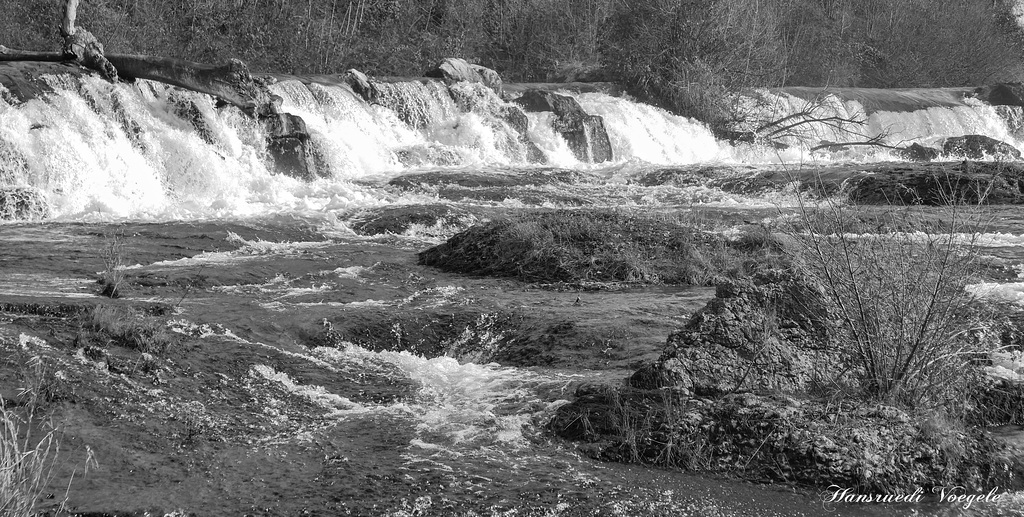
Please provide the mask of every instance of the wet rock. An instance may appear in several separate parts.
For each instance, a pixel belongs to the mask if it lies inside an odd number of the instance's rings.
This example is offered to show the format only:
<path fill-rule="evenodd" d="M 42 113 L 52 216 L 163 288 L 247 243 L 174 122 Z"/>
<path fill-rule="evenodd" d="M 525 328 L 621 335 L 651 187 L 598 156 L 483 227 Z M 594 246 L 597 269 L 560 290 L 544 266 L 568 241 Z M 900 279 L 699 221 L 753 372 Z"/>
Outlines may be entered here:
<path fill-rule="evenodd" d="M 1024 106 L 1024 83 L 1014 82 L 1008 83 L 1000 83 L 976 89 L 975 92 L 979 99 L 991 105 L 996 106 L 1002 105 L 1009 106 Z"/>
<path fill-rule="evenodd" d="M 372 101 L 377 95 L 377 90 L 366 74 L 356 69 L 348 69 L 342 76 L 342 81 L 350 87 L 355 93 L 359 95 L 368 102 Z"/>
<path fill-rule="evenodd" d="M 425 187 L 435 187 L 443 185 L 456 185 L 467 188 L 480 188 L 554 185 L 578 183 L 581 179 L 581 174 L 577 171 L 566 169 L 544 169 L 542 170 L 531 170 L 516 174 L 495 173 L 489 172 L 435 171 L 402 175 L 389 181 L 389 185 L 405 189 L 421 189 Z"/>
<path fill-rule="evenodd" d="M 323 165 L 313 141 L 302 118 L 295 115 L 282 113 L 261 118 L 267 133 L 267 150 L 277 171 L 292 177 L 306 181 L 311 181 L 318 177 L 325 177 L 329 173 Z"/>
<path fill-rule="evenodd" d="M 502 91 L 502 80 L 499 74 L 493 70 L 476 64 L 471 64 L 461 58 L 445 58 L 438 66 L 424 73 L 424 77 L 439 78 L 455 82 L 463 81 L 484 84 L 500 95 Z"/>
<path fill-rule="evenodd" d="M 966 135 L 964 136 L 947 138 L 943 145 L 943 153 L 947 155 L 960 156 L 970 159 L 978 159 L 989 158 L 1001 160 L 1020 160 L 1021 152 L 1012 145 L 984 135 Z"/>
<path fill-rule="evenodd" d="M 908 160 L 926 162 L 935 160 L 942 152 L 942 150 L 930 147 L 927 147 L 917 143 L 914 143 L 907 147 L 896 150 L 897 155 Z"/>
<path fill-rule="evenodd" d="M 465 112 L 477 112 L 485 115 L 484 122 L 491 126 L 495 134 L 500 137 L 504 136 L 508 141 L 498 147 L 504 147 L 508 156 L 516 161 L 524 160 L 528 163 L 543 163 L 547 160 L 539 147 L 530 139 L 528 134 L 529 124 L 528 117 L 519 106 L 507 103 L 498 96 L 485 88 L 461 88 L 451 87 L 449 93 L 459 109 Z M 502 127 L 499 121 L 504 122 L 515 134 L 510 136 L 507 130 Z"/>
<path fill-rule="evenodd" d="M 757 273 L 752 279 L 732 280 L 719 284 L 715 298 L 691 318 L 683 328 L 669 336 L 665 351 L 659 361 L 660 372 L 634 375 L 630 380 L 632 386 L 647 389 L 662 387 L 667 382 L 700 395 L 718 395 L 739 391 L 773 391 L 794 392 L 806 389 L 816 373 L 836 362 L 837 358 L 827 352 L 829 319 L 822 293 L 807 279 L 788 271 L 770 269 Z"/>
<path fill-rule="evenodd" d="M 437 231 L 427 233 L 435 234 L 444 233 L 444 229 L 448 228 L 453 233 L 469 225 L 475 219 L 465 211 L 449 205 L 407 205 L 402 206 L 368 210 L 359 213 L 354 216 L 350 226 L 356 233 L 363 235 L 376 235 L 388 233 L 399 235 L 404 234 L 415 225 L 427 228 L 433 228 Z"/>
<path fill-rule="evenodd" d="M 50 207 L 44 193 L 34 188 L 28 187 L 0 187 L 0 220 L 34 220 L 43 219 L 50 216 Z"/>
<path fill-rule="evenodd" d="M 610 142 L 601 117 L 587 114 L 574 98 L 540 90 L 529 90 L 513 101 L 523 107 L 526 112 L 551 112 L 555 113 L 554 129 L 561 134 L 579 161 L 589 163 L 599 163 L 612 160 L 613 156 Z"/>
<path fill-rule="evenodd" d="M 401 163 L 408 168 L 430 166 L 454 166 L 459 165 L 463 162 L 463 158 L 455 149 L 439 144 L 423 144 L 399 149 L 395 151 L 396 156 Z"/>
<path fill-rule="evenodd" d="M 849 193 L 850 201 L 862 204 L 904 204 L 942 206 L 954 201 L 972 204 L 978 203 L 991 204 L 1024 204 L 1024 166 L 1015 163 L 977 162 L 964 161 L 959 163 L 908 165 L 879 165 L 868 169 L 876 173 L 857 179 Z"/>
<path fill-rule="evenodd" d="M 189 123 L 200 138 L 208 144 L 215 145 L 216 139 L 208 121 L 202 110 L 195 101 L 192 96 L 176 89 L 172 89 L 169 98 L 172 107 L 175 115 Z"/>
<path fill-rule="evenodd" d="M 12 103 L 18 103 L 42 97 L 53 92 L 53 86 L 45 80 L 45 76 L 64 76 L 71 77 L 96 76 L 100 74 L 70 63 L 61 63 L 17 61 L 0 62 L 0 84 L 10 93 L 2 94 L 6 101 Z"/>
<path fill-rule="evenodd" d="M 541 149 L 528 137 L 528 128 L 529 122 L 527 116 L 523 110 L 516 106 L 512 105 L 502 105 L 498 111 L 497 116 L 515 130 L 519 136 L 519 143 L 525 147 L 527 163 L 536 164 L 543 163 L 547 160 Z"/>

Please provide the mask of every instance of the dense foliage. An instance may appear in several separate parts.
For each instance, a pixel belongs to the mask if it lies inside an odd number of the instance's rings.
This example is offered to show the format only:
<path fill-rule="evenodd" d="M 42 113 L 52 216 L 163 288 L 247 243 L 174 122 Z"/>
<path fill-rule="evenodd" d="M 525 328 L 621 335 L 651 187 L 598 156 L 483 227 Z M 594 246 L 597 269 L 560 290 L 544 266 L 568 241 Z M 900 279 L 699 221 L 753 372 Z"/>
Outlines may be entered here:
<path fill-rule="evenodd" d="M 302 73 L 331 73 L 354 67 L 379 75 L 418 75 L 443 56 L 460 56 L 496 69 L 509 80 L 563 80 L 583 77 L 623 80 L 638 92 L 682 113 L 709 120 L 730 116 L 719 103 L 723 93 L 750 86 L 815 85 L 882 87 L 925 87 L 975 84 L 1019 77 L 1024 69 L 1020 30 L 1012 14 L 1012 0 L 285 0 L 189 0 L 181 3 L 152 0 L 88 0 L 79 8 L 79 23 L 93 32 L 113 52 L 145 53 L 211 62 L 237 56 L 259 70 Z M 19 49 L 55 49 L 61 0 L 25 0 L 11 3 L 0 21 L 1 44 Z"/>

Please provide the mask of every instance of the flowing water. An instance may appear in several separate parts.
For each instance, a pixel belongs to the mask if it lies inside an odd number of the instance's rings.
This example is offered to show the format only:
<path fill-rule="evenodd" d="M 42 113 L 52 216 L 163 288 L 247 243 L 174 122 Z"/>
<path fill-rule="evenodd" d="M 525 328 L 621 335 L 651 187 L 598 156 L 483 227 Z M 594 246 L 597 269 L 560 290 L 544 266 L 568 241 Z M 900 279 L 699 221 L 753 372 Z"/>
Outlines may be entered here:
<path fill-rule="evenodd" d="M 617 383 L 646 360 L 656 359 L 667 335 L 714 294 L 707 288 L 650 288 L 598 293 L 546 290 L 512 281 L 459 277 L 417 265 L 414 254 L 473 224 L 517 209 L 600 207 L 717 218 L 726 226 L 748 224 L 783 214 L 798 201 L 788 189 L 740 196 L 708 185 L 708 177 L 807 164 L 893 160 L 887 150 L 857 148 L 826 156 L 799 145 L 780 151 L 720 142 L 702 124 L 622 97 L 593 93 L 575 95 L 586 112 L 603 116 L 616 159 L 604 164 L 580 163 L 555 129 L 550 113 L 529 114 L 528 138 L 544 153 L 544 164 L 531 164 L 514 128 L 495 115 L 505 102 L 477 85 L 409 82 L 386 85 L 380 102 L 370 105 L 344 87 L 284 81 L 273 86 L 287 112 L 303 117 L 327 174 L 309 183 L 273 172 L 263 128 L 233 108 L 216 108 L 213 99 L 145 82 L 113 86 L 95 79 L 55 80 L 56 94 L 15 106 L 0 99 L 0 186 L 28 187 L 43 194 L 50 211 L 33 221 L 0 223 L 0 298 L 9 301 L 99 300 L 96 277 L 111 240 L 124 234 L 124 270 L 135 285 L 125 295 L 129 303 L 161 302 L 176 307 L 172 330 L 190 337 L 195 355 L 224 368 L 209 374 L 248 391 L 266 432 L 245 448 L 238 437 L 202 449 L 205 463 L 223 470 L 177 479 L 158 458 L 120 457 L 115 446 L 93 445 L 108 473 L 87 475 L 70 501 L 84 512 L 155 508 L 204 514 L 361 515 L 891 515 L 902 514 L 957 515 L 962 509 L 947 505 L 895 506 L 848 505 L 827 512 L 814 492 L 590 460 L 572 445 L 553 441 L 542 431 L 549 418 L 584 383 Z M 940 137 L 982 133 L 1017 145 L 1013 117 L 972 101 L 905 112 L 865 111 L 857 101 L 829 98 L 828 108 L 847 117 L 865 114 L 858 136 L 812 127 L 814 138 L 841 142 L 889 133 L 894 142 L 932 143 Z M 1024 220 L 1014 208 L 995 207 L 995 221 L 981 240 L 988 253 L 1012 264 L 1024 264 Z M 353 231 L 375 214 L 404 207 L 446 211 L 436 224 L 412 224 L 397 233 L 368 236 Z M 974 286 L 978 291 L 1024 304 L 1022 282 Z M 971 508 L 982 515 L 1012 515 L 1021 496 L 1007 497 L 998 504 Z M 807 102 L 785 94 L 765 94 L 782 114 L 800 111 Z M 520 334 L 544 335 L 548 347 L 517 351 L 513 345 Z M 176 399 L 147 388 L 131 395 L 147 406 Z M 182 103 L 196 108 L 190 117 L 181 116 Z M 202 370 L 185 355 L 177 362 Z"/>

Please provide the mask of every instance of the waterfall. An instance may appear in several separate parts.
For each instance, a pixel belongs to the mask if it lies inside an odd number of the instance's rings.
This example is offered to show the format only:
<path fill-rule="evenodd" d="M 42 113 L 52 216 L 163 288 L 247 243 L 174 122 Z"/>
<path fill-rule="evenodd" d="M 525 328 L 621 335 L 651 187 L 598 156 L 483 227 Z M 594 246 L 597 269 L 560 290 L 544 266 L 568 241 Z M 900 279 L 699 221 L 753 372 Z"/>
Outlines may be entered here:
<path fill-rule="evenodd" d="M 0 188 L 34 189 L 50 204 L 50 217 L 57 220 L 176 219 L 243 217 L 281 213 L 314 213 L 422 199 L 380 188 L 381 182 L 409 171 L 434 169 L 502 171 L 549 166 L 584 169 L 682 165 L 708 162 L 755 163 L 808 158 L 807 149 L 821 141 L 852 142 L 877 137 L 892 145 L 933 144 L 945 137 L 980 133 L 1021 147 L 1021 108 L 994 107 L 960 96 L 952 90 L 916 91 L 851 90 L 825 96 L 815 108 L 823 115 L 864 121 L 849 132 L 826 123 L 800 125 L 779 138 L 794 147 L 786 152 L 718 141 L 704 124 L 628 98 L 599 93 L 570 94 L 588 116 L 601 116 L 614 161 L 591 165 L 567 143 L 566 120 L 551 111 L 528 111 L 480 84 L 417 80 L 374 83 L 375 95 L 367 100 L 344 85 L 283 80 L 270 87 L 282 100 L 281 111 L 302 120 L 317 171 L 307 182 L 280 173 L 268 144 L 268 127 L 231 106 L 219 107 L 211 97 L 145 81 L 112 85 L 95 77 L 48 77 L 55 93 L 17 104 L 0 90 Z M 767 91 L 741 101 L 757 120 L 780 119 L 808 108 L 806 92 Z M 835 155 L 837 159 L 895 159 L 887 150 L 862 149 L 856 154 Z M 832 159 L 830 154 L 815 153 L 812 159 Z"/>

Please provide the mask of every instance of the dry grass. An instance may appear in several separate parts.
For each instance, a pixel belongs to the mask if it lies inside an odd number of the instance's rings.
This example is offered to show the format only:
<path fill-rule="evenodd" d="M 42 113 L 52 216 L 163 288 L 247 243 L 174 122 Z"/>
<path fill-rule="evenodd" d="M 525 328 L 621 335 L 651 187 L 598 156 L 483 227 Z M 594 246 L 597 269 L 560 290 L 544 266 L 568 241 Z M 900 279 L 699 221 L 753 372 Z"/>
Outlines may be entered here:
<path fill-rule="evenodd" d="M 141 352 L 160 354 L 164 353 L 179 341 L 166 327 L 163 321 L 141 314 L 130 308 L 99 305 L 94 308 L 84 323 L 87 328 L 107 337 L 116 345 Z"/>
<path fill-rule="evenodd" d="M 12 412 L 0 406 L 0 515 L 16 517 L 30 516 L 35 514 L 36 506 L 53 477 L 58 454 L 59 441 L 52 429 L 37 440 L 31 432 L 23 430 L 30 426 Z"/>

